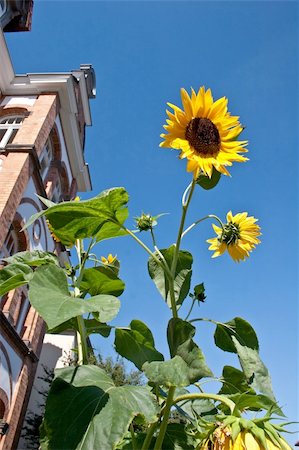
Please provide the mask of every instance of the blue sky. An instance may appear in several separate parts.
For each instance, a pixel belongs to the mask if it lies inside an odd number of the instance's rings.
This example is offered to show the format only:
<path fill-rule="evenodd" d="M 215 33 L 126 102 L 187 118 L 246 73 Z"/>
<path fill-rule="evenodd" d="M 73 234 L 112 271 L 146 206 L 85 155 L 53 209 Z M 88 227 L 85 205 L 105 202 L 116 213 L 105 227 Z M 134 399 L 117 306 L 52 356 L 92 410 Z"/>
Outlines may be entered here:
<path fill-rule="evenodd" d="M 298 224 L 297 143 L 298 113 L 298 52 L 297 35 L 298 23 L 297 2 L 279 1 L 222 1 L 218 2 L 126 1 L 117 2 L 36 1 L 34 8 L 32 32 L 6 35 L 16 73 L 68 71 L 79 68 L 80 63 L 92 63 L 97 75 L 97 98 L 91 102 L 93 126 L 87 130 L 85 155 L 90 168 L 94 192 L 82 196 L 88 198 L 109 187 L 124 186 L 130 194 L 130 221 L 142 211 L 152 213 L 169 212 L 161 220 L 156 232 L 160 248 L 167 247 L 175 241 L 180 215 L 180 198 L 191 177 L 185 170 L 185 162 L 178 160 L 176 151 L 158 148 L 165 117 L 166 102 L 180 103 L 179 91 L 181 87 L 198 89 L 202 85 L 211 88 L 215 99 L 225 95 L 229 100 L 229 110 L 234 115 L 240 115 L 242 124 L 246 126 L 244 138 L 249 140 L 249 162 L 234 165 L 231 171 L 232 178 L 224 177 L 213 191 L 196 190 L 187 220 L 187 224 L 211 212 L 224 218 L 227 211 L 246 211 L 258 218 L 263 234 L 261 244 L 247 261 L 236 265 L 227 254 L 213 261 L 205 240 L 213 236 L 211 223 L 204 223 L 188 235 L 182 246 L 194 255 L 193 284 L 205 281 L 207 300 L 196 315 L 226 321 L 236 316 L 244 317 L 254 326 L 259 337 L 262 357 L 270 371 L 276 396 L 290 419 L 298 421 L 298 306 L 297 289 L 298 249 L 297 228 Z M 143 320 L 153 331 L 158 349 L 166 354 L 165 329 L 170 313 L 147 274 L 147 255 L 127 238 L 104 242 L 98 249 L 99 254 L 116 253 L 121 261 L 121 276 L 128 286 L 122 297 L 122 308 L 116 324 L 126 326 L 134 317 Z M 223 364 L 239 364 L 234 357 L 213 348 L 213 326 L 202 323 L 198 328 L 197 339 L 215 373 L 220 375 Z M 112 354 L 112 341 L 105 342 L 99 338 L 93 344 L 105 355 Z"/>

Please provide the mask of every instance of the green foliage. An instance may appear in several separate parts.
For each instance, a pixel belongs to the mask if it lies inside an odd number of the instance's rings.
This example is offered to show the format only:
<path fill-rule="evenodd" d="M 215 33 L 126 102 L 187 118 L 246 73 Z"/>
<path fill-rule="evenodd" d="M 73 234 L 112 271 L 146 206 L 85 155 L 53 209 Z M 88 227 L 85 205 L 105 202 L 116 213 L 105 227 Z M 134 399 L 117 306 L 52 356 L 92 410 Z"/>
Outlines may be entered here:
<path fill-rule="evenodd" d="M 268 370 L 260 358 L 258 351 L 259 347 L 258 340 L 255 332 L 251 325 L 242 318 L 237 317 L 224 324 L 218 324 L 214 335 L 215 343 L 218 347 L 225 351 L 232 352 L 237 354 L 246 380 L 254 390 L 259 391 L 275 401 L 271 381 Z"/>
<path fill-rule="evenodd" d="M 214 167 L 213 170 L 211 178 L 206 175 L 202 174 L 199 175 L 196 181 L 196 183 L 204 189 L 207 190 L 209 190 L 213 188 L 217 185 L 220 180 L 221 176 L 221 174 L 222 173 L 218 172 Z"/>
<path fill-rule="evenodd" d="M 106 266 L 99 266 L 91 268 L 84 269 L 82 273 L 82 279 L 79 286 L 78 286 L 80 290 L 93 296 L 100 294 L 110 294 L 116 296 L 120 296 L 123 292 L 125 288 L 124 282 L 118 278 L 114 271 L 110 267 Z"/>
<path fill-rule="evenodd" d="M 128 194 L 124 188 L 113 188 L 104 191 L 96 197 L 85 201 L 71 201 L 58 204 L 40 212 L 33 216 L 26 224 L 26 228 L 34 222 L 39 216 L 45 216 L 49 222 L 57 238 L 65 245 L 70 246 L 76 242 L 76 239 L 95 238 L 97 241 L 125 234 L 121 228 L 121 226 L 127 218 L 128 212 L 126 205 L 128 201 Z"/>
<path fill-rule="evenodd" d="M 19 263 L 15 263 L 7 266 L 3 268 L 0 272 L 0 296 L 1 296 L 12 290 L 22 286 L 28 283 L 32 277 L 33 273 L 31 269 L 27 265 Z"/>
<path fill-rule="evenodd" d="M 49 329 L 57 327 L 66 321 L 79 315 L 90 312 L 98 312 L 101 322 L 111 321 L 115 317 L 119 309 L 120 303 L 117 298 L 109 295 L 99 295 L 92 297 L 87 300 L 72 297 L 69 292 L 67 281 L 64 270 L 54 265 L 50 265 L 37 268 L 30 282 L 29 296 L 32 306 L 36 309 L 46 322 Z M 44 298 L 47 298 L 47 302 L 45 302 Z"/>
<path fill-rule="evenodd" d="M 190 252 L 180 250 L 176 267 L 173 284 L 176 304 L 180 307 L 189 292 L 192 273 L 192 266 L 193 258 Z M 152 256 L 150 257 L 148 263 L 148 270 L 149 274 L 163 298 L 167 301 L 168 306 L 171 307 L 170 294 L 169 296 L 170 288 L 169 280 L 163 269 Z M 160 250 L 169 267 L 171 267 L 175 251 L 175 246 L 173 245 L 167 249 Z"/>
<path fill-rule="evenodd" d="M 138 320 L 133 320 L 130 324 L 130 329 L 126 328 L 117 328 L 115 331 L 115 350 L 122 356 L 133 362 L 140 371 L 144 363 L 154 361 L 163 361 L 164 359 L 163 355 L 155 349 L 155 345 L 153 335 L 147 326 L 142 322 Z"/>
<path fill-rule="evenodd" d="M 121 441 L 134 417 L 141 415 L 149 422 L 154 422 L 157 417 L 157 407 L 153 396 L 147 387 L 141 386 L 115 386 L 111 378 L 101 369 L 95 366 L 86 365 L 77 367 L 71 367 L 57 370 L 55 378 L 51 387 L 47 401 L 44 420 L 41 431 L 41 449 L 53 450 L 102 448 L 113 449 Z"/>
<path fill-rule="evenodd" d="M 19 252 L 9 257 L 2 259 L 7 263 L 11 264 L 18 263 L 27 265 L 31 267 L 36 267 L 47 264 L 52 264 L 59 265 L 57 257 L 54 253 L 41 251 L 39 250 L 32 251 L 27 251 Z"/>
<path fill-rule="evenodd" d="M 213 375 L 206 363 L 201 350 L 194 342 L 192 338 L 195 334 L 195 329 L 190 323 L 178 318 L 174 318 L 169 321 L 167 333 L 169 346 L 172 360 L 163 362 L 153 362 L 144 364 L 143 368 L 150 381 L 165 386 L 188 386 L 193 383 L 204 377 L 208 377 Z"/>

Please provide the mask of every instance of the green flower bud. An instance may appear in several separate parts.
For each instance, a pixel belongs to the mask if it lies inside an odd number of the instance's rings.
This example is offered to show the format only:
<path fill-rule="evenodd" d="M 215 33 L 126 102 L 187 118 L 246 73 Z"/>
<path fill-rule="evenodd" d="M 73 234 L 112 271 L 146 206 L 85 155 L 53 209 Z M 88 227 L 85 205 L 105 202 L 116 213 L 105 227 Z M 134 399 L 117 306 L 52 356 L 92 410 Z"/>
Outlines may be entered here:
<path fill-rule="evenodd" d="M 149 214 L 145 214 L 143 212 L 141 216 L 136 218 L 136 225 L 140 232 L 141 231 L 147 231 L 151 229 L 155 224 L 156 223 L 154 217 Z"/>

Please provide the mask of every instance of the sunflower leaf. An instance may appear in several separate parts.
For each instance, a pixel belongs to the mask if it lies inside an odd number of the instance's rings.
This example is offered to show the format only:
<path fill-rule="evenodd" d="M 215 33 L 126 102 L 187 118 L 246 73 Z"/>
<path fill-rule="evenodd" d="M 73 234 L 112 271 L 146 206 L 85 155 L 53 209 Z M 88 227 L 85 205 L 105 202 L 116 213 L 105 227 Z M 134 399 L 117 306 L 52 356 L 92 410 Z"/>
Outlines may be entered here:
<path fill-rule="evenodd" d="M 126 434 L 129 425 L 137 415 L 142 415 L 148 424 L 157 420 L 157 409 L 154 397 L 146 386 L 124 386 L 116 387 L 111 379 L 103 369 L 91 365 L 87 366 L 70 367 L 57 370 L 47 400 L 44 419 L 41 429 L 41 450 L 78 449 L 84 450 L 93 449 L 114 449 Z"/>
<path fill-rule="evenodd" d="M 144 323 L 138 320 L 133 320 L 130 324 L 130 329 L 126 328 L 117 328 L 115 331 L 115 348 L 118 353 L 135 364 L 140 371 L 145 362 L 159 361 L 163 361 L 164 359 L 163 355 L 156 350 L 152 333 Z"/>
<path fill-rule="evenodd" d="M 35 267 L 46 264 L 54 264 L 59 265 L 57 257 L 54 253 L 41 251 L 39 250 L 32 251 L 27 251 L 19 252 L 2 260 L 8 263 L 18 263 L 25 264 L 29 266 Z"/>
<path fill-rule="evenodd" d="M 46 322 L 49 329 L 55 328 L 67 321 L 79 315 L 90 312 L 95 312 L 99 314 L 101 322 L 111 321 L 117 314 L 119 309 L 120 303 L 116 297 L 109 295 L 98 295 L 85 300 L 73 297 L 69 294 L 67 279 L 64 270 L 52 264 L 47 266 L 42 266 L 36 269 L 29 285 L 29 298 L 32 305 L 38 312 Z"/>
<path fill-rule="evenodd" d="M 115 296 L 119 296 L 123 293 L 125 286 L 124 282 L 118 278 L 114 271 L 109 267 L 103 266 L 99 266 L 86 269 L 84 269 L 81 282 L 79 287 L 81 291 L 86 292 L 93 296 L 100 294 L 110 294 Z"/>
<path fill-rule="evenodd" d="M 22 286 L 28 283 L 32 277 L 33 273 L 32 269 L 25 264 L 18 263 L 14 263 L 7 266 L 0 270 L 0 296 L 5 294 L 12 290 Z"/>
<path fill-rule="evenodd" d="M 147 363 L 143 365 L 143 369 L 149 380 L 160 385 L 181 387 L 188 386 L 193 383 L 204 377 L 208 377 L 213 376 L 205 361 L 204 355 L 200 349 L 195 343 L 192 338 L 195 333 L 195 329 L 190 323 L 178 318 L 173 318 L 169 321 L 167 333 L 168 342 L 172 359 L 164 362 L 157 362 Z"/>
<path fill-rule="evenodd" d="M 177 265 L 175 273 L 174 285 L 175 299 L 178 306 L 182 304 L 189 292 L 192 272 L 192 265 L 193 259 L 191 253 L 181 250 L 179 252 Z M 171 302 L 169 292 L 169 283 L 164 271 L 158 263 L 151 257 L 148 259 L 148 268 L 149 274 L 163 298 L 167 301 L 168 306 L 171 307 Z M 173 245 L 167 249 L 160 250 L 170 268 L 171 266 L 175 250 L 175 246 Z"/>
<path fill-rule="evenodd" d="M 249 385 L 256 391 L 258 391 L 275 401 L 269 373 L 266 367 L 260 358 L 258 351 L 259 347 L 258 339 L 254 330 L 248 322 L 241 318 L 237 317 L 230 321 L 222 324 L 219 323 L 216 328 L 214 335 L 215 344 L 223 350 L 237 354 L 244 374 Z"/>
<path fill-rule="evenodd" d="M 96 238 L 97 241 L 124 234 L 121 227 L 128 215 L 128 211 L 126 207 L 128 200 L 128 194 L 124 188 L 112 188 L 101 193 L 97 196 L 89 200 L 64 202 L 50 207 L 34 216 L 34 219 L 43 215 L 47 218 L 51 227 L 51 230 L 60 241 L 65 245 L 70 246 L 75 243 L 76 239 L 92 238 Z M 32 223 L 31 218 L 29 220 L 26 226 Z"/>

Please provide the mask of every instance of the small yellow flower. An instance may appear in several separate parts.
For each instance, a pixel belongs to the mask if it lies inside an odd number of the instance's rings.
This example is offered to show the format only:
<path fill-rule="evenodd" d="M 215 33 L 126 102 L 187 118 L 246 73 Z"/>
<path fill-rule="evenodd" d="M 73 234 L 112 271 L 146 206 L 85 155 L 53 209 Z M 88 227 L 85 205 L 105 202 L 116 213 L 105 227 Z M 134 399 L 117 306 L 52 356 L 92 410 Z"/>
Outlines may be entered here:
<path fill-rule="evenodd" d="M 81 200 L 80 197 L 81 196 L 76 196 L 73 201 L 79 202 Z"/>
<path fill-rule="evenodd" d="M 114 255 L 110 254 L 107 257 L 107 258 L 103 256 L 101 258 L 102 263 L 105 265 L 110 265 L 114 263 L 116 261 L 117 255 L 113 256 Z"/>
<path fill-rule="evenodd" d="M 213 224 L 213 228 L 217 236 L 206 241 L 211 244 L 209 250 L 214 251 L 213 258 L 220 256 L 227 250 L 231 257 L 236 261 L 245 260 L 247 256 L 248 258 L 250 253 L 260 241 L 257 237 L 261 235 L 260 228 L 256 223 L 257 219 L 253 217 L 248 217 L 248 213 L 245 212 L 236 214 L 234 217 L 231 211 L 227 213 L 227 222 L 222 228 Z"/>
<path fill-rule="evenodd" d="M 160 134 L 164 140 L 160 145 L 161 147 L 172 148 L 181 150 L 180 158 L 187 158 L 187 172 L 193 172 L 195 179 L 201 173 L 211 177 L 214 168 L 219 172 L 226 175 L 230 175 L 226 166 L 231 166 L 233 162 L 243 162 L 249 159 L 239 154 L 247 151 L 244 147 L 247 145 L 248 141 L 236 141 L 243 129 L 239 121 L 239 116 L 231 116 L 227 109 L 228 100 L 223 97 L 214 102 L 210 88 L 205 91 L 205 87 L 201 87 L 197 94 L 192 88 L 191 98 L 185 89 L 181 89 L 181 97 L 184 110 L 170 103 L 167 104 L 174 112 L 166 111 L 168 116 L 167 123 L 164 127 L 168 134 Z"/>

